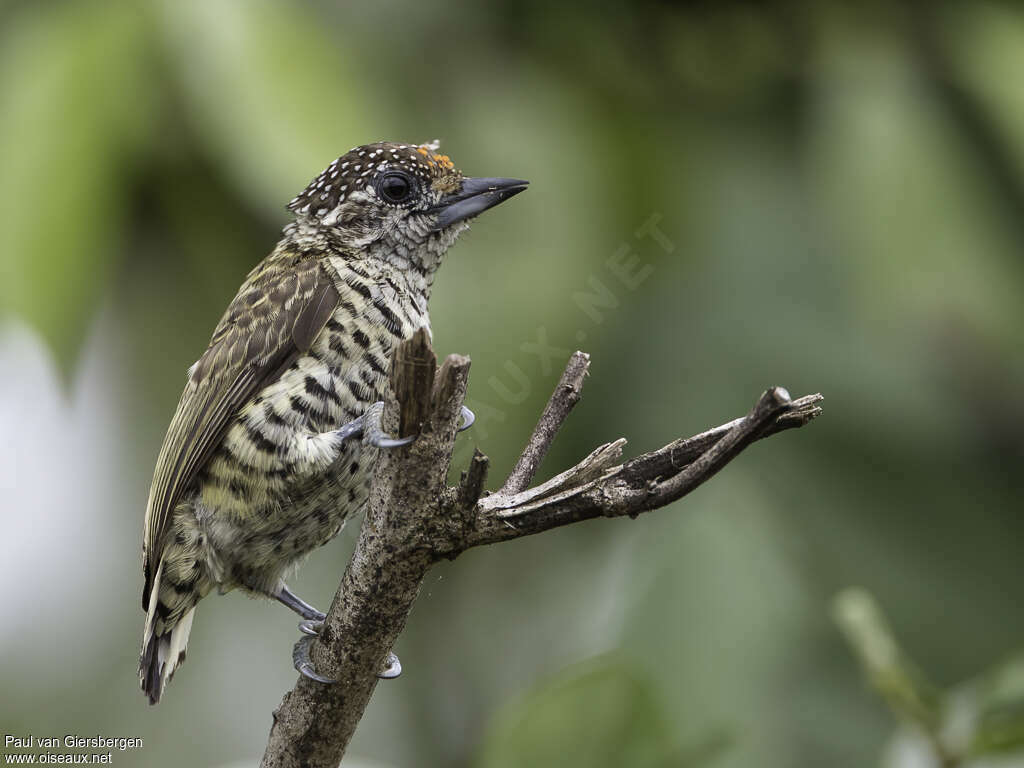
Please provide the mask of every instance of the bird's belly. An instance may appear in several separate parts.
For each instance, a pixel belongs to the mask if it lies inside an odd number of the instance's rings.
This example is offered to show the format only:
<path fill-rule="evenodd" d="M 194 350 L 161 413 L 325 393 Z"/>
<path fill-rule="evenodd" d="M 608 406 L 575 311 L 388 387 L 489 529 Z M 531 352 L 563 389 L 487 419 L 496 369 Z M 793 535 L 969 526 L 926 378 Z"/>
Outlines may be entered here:
<path fill-rule="evenodd" d="M 348 519 L 361 511 L 368 497 L 370 474 L 376 450 L 349 450 L 324 474 L 285 486 L 286 498 L 268 503 L 265 496 L 248 500 L 238 507 L 209 510 L 199 503 L 195 516 L 207 534 L 205 558 L 214 580 L 223 590 L 241 586 L 259 591 L 272 589 L 284 572 L 301 561 L 305 556 L 337 535 Z"/>

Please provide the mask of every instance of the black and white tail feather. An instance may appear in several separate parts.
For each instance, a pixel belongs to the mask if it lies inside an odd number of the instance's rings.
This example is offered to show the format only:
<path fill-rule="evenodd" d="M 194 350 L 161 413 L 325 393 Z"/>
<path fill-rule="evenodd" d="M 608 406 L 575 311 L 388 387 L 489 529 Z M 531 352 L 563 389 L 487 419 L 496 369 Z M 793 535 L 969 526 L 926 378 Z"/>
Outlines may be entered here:
<path fill-rule="evenodd" d="M 141 688 L 148 698 L 151 705 L 159 702 L 164 689 L 172 677 L 177 667 L 185 661 L 188 640 L 192 625 L 195 608 L 189 609 L 170 630 L 158 633 L 156 629 L 159 594 L 163 571 L 162 560 L 156 573 L 149 596 L 139 671 Z"/>

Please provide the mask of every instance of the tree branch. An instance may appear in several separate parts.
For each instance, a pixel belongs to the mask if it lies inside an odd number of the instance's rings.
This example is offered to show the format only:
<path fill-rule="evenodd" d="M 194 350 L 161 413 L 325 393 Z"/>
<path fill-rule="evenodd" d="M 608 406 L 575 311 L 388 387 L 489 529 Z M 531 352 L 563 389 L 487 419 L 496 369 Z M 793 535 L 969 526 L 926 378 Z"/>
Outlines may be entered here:
<path fill-rule="evenodd" d="M 457 487 L 445 486 L 470 365 L 467 358 L 451 355 L 434 377 L 436 360 L 424 330 L 397 348 L 391 372 L 393 397 L 385 406 L 384 426 L 393 433 L 420 435 L 410 446 L 380 453 L 359 538 L 312 655 L 318 671 L 339 680 L 335 685 L 322 685 L 301 677 L 276 711 L 262 765 L 266 768 L 326 768 L 338 765 L 377 684 L 376 674 L 403 629 L 428 568 L 442 558 L 453 559 L 469 548 L 513 539 L 588 519 L 636 515 L 672 503 L 705 482 L 754 441 L 807 423 L 820 414 L 821 394 L 792 400 L 783 388 L 768 389 L 746 416 L 620 464 L 624 438 L 600 446 L 579 463 L 534 488 L 527 488 L 564 421 L 579 399 L 590 356 L 575 352 L 511 474 L 497 493 L 483 495 L 489 460 L 477 450 Z"/>
<path fill-rule="evenodd" d="M 590 356 L 578 350 L 571 357 L 559 383 L 552 394 L 535 428 L 515 466 L 499 492 L 509 494 L 520 492 L 528 487 L 555 437 L 570 412 L 579 400 L 584 380 L 589 368 Z"/>

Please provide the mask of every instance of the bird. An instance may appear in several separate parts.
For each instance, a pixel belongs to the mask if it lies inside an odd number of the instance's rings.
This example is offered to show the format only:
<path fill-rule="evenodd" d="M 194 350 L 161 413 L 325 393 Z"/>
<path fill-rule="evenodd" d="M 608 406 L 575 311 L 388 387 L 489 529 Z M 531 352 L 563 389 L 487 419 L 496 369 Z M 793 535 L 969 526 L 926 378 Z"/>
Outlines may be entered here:
<path fill-rule="evenodd" d="M 300 628 L 308 634 L 319 630 L 325 615 L 290 591 L 284 579 L 314 550 L 332 539 L 366 504 L 372 470 L 380 451 L 407 443 L 383 434 L 380 419 L 393 348 L 423 327 L 430 333 L 428 303 L 434 278 L 445 254 L 475 216 L 525 190 L 528 182 L 517 178 L 465 177 L 435 143 L 378 142 L 355 147 L 335 160 L 286 206 L 292 215 L 273 251 L 250 271 L 213 332 L 207 349 L 187 371 L 186 384 L 159 452 L 144 516 L 142 609 L 146 613 L 139 667 L 140 686 L 152 705 L 158 703 L 175 670 L 184 660 L 197 603 L 215 589 L 222 593 L 237 590 L 278 600 L 303 618 Z M 293 653 L 294 666 L 305 675 L 325 683 L 309 661 L 308 644 L 300 640 Z M 391 655 L 381 676 L 394 676 L 401 667 Z M 467 427 L 473 414 L 463 411 Z"/>

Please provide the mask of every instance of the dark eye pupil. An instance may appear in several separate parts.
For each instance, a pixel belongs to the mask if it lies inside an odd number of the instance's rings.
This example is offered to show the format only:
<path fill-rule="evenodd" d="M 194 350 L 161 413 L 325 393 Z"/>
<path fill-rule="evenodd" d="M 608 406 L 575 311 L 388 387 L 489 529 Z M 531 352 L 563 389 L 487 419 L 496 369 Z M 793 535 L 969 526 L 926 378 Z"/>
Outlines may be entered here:
<path fill-rule="evenodd" d="M 411 186 L 408 180 L 402 176 L 397 174 L 387 175 L 382 181 L 380 189 L 383 196 L 389 201 L 394 203 L 403 202 L 409 198 L 411 191 Z"/>

